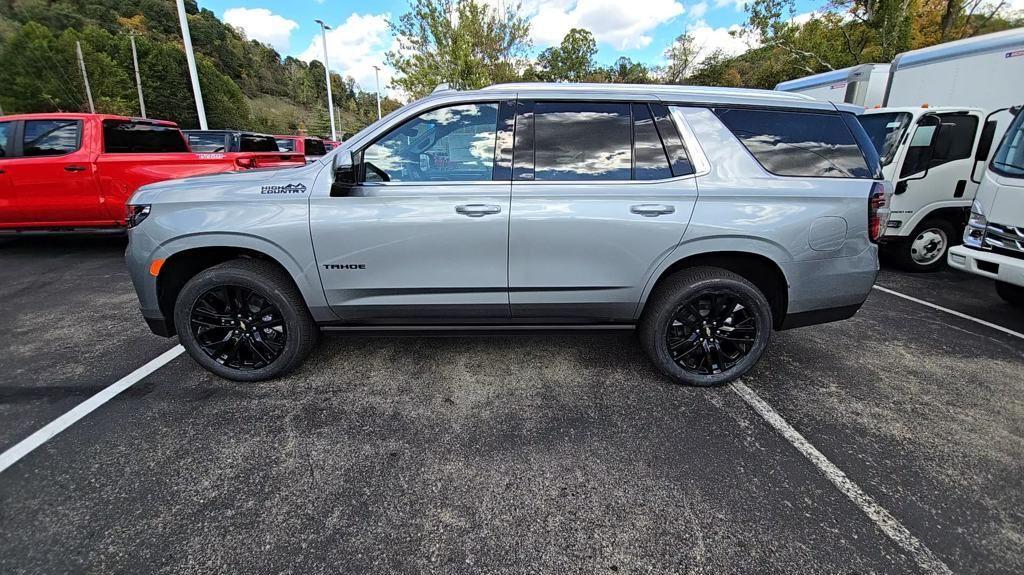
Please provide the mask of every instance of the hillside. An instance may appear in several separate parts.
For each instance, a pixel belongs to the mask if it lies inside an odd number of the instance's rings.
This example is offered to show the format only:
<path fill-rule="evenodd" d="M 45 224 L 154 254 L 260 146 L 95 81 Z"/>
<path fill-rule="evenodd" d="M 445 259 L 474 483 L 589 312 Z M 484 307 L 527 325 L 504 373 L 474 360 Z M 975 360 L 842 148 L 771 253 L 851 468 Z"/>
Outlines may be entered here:
<path fill-rule="evenodd" d="M 75 42 L 80 40 L 97 111 L 138 116 L 139 110 L 133 72 L 129 34 L 135 33 L 146 109 L 149 117 L 170 119 L 189 129 L 198 125 L 174 1 L 167 0 L 0 0 L 0 105 L 4 112 L 88 111 L 87 97 L 75 57 Z M 305 63 L 290 57 L 283 58 L 270 46 L 246 39 L 242 32 L 223 23 L 209 10 L 199 9 L 194 0 L 185 0 L 209 127 L 247 129 L 271 133 L 293 133 L 303 129 L 318 135 L 329 135 L 324 68 L 320 62 Z M 377 117 L 374 94 L 358 91 L 350 80 L 331 74 L 339 134 L 356 132 Z M 398 106 L 396 102 L 384 101 L 387 110 Z"/>

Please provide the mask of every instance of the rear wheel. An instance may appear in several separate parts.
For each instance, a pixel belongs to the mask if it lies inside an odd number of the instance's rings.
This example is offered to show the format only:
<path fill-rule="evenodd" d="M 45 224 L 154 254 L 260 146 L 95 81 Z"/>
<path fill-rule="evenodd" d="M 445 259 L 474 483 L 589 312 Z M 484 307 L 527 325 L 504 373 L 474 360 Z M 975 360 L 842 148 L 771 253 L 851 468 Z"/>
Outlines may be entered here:
<path fill-rule="evenodd" d="M 1024 287 L 1019 286 L 1005 282 L 996 281 L 995 286 L 997 294 L 1006 302 L 1016 307 L 1024 308 Z"/>
<path fill-rule="evenodd" d="M 218 376 L 237 381 L 257 381 L 275 378 L 286 374 L 299 366 L 315 345 L 318 330 L 300 295 L 286 274 L 273 264 L 261 260 L 238 259 L 215 266 L 201 272 L 187 282 L 179 294 L 175 306 L 175 321 L 180 341 L 195 361 Z"/>
<path fill-rule="evenodd" d="M 664 281 L 649 298 L 641 323 L 639 333 L 644 351 L 661 371 L 679 383 L 700 386 L 719 385 L 736 379 L 747 373 L 758 360 L 767 346 L 772 328 L 771 310 L 766 298 L 755 286 L 741 276 L 720 268 L 702 267 L 678 272 Z"/>
<path fill-rule="evenodd" d="M 948 221 L 941 219 L 932 219 L 921 223 L 907 239 L 894 244 L 889 248 L 893 253 L 897 265 L 906 271 L 915 272 L 930 272 L 938 270 L 945 265 L 946 258 L 949 247 L 957 244 L 957 235 L 953 225 Z"/>

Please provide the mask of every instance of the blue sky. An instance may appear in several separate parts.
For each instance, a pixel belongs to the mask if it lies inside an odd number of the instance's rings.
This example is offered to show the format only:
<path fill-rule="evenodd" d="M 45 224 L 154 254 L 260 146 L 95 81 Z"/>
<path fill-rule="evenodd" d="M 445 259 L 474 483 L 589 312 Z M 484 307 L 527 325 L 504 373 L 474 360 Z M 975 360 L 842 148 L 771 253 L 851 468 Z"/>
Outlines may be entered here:
<path fill-rule="evenodd" d="M 590 29 L 598 40 L 598 61 L 606 65 L 622 55 L 650 64 L 663 64 L 663 53 L 675 37 L 686 29 L 697 38 L 706 55 L 719 48 L 731 53 L 740 53 L 748 46 L 745 41 L 731 37 L 728 32 L 745 22 L 742 0 L 522 0 L 523 13 L 530 18 L 534 53 L 559 42 L 564 33 L 574 26 Z M 317 17 L 335 28 L 328 35 L 328 56 L 332 69 L 344 75 L 352 76 L 364 90 L 374 90 L 374 65 L 382 66 L 381 84 L 384 89 L 392 76 L 384 61 L 384 53 L 393 48 L 394 40 L 387 26 L 388 20 L 397 18 L 408 10 L 407 0 L 354 1 L 350 0 L 199 0 L 200 6 L 214 11 L 221 19 L 245 30 L 248 36 L 274 45 L 282 55 L 291 55 L 307 60 L 311 58 L 322 59 Z M 823 1 L 797 0 L 797 13 L 807 13 L 821 6 Z M 515 0 L 482 0 L 495 6 Z"/>

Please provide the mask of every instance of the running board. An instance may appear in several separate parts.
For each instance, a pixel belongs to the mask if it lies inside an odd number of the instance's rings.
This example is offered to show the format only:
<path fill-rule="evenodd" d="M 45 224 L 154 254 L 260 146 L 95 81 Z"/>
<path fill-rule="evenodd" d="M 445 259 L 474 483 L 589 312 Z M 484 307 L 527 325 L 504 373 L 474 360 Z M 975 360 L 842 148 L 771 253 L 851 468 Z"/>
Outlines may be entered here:
<path fill-rule="evenodd" d="M 627 332 L 635 330 L 634 324 L 533 325 L 529 324 L 493 324 L 487 325 L 471 324 L 468 325 L 320 325 L 322 331 L 337 334 L 370 335 L 374 334 L 389 335 L 423 335 L 446 336 L 475 335 L 522 335 L 541 334 L 545 335 L 587 332 Z"/>

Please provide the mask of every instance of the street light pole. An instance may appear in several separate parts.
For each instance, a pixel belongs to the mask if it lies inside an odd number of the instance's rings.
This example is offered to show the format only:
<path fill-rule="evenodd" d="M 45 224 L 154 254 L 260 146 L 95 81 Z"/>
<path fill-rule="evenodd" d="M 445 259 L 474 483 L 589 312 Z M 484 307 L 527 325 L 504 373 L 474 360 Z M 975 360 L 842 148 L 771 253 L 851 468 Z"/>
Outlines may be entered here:
<path fill-rule="evenodd" d="M 147 118 L 143 94 L 136 47 L 134 29 L 130 33 L 130 40 L 136 81 L 138 94 L 141 117 Z"/>
<path fill-rule="evenodd" d="M 187 62 L 189 69 L 192 87 L 194 93 L 197 112 L 200 128 L 202 130 L 208 130 L 205 111 L 196 65 L 188 23 L 183 0 L 177 0 L 177 5 L 180 27 L 181 27 Z"/>
<path fill-rule="evenodd" d="M 322 41 L 324 56 L 324 62 L 327 90 L 328 107 L 331 127 L 331 137 L 332 141 L 337 141 L 332 94 L 331 82 L 326 40 L 326 31 L 331 29 L 330 26 L 326 25 L 321 19 L 314 20 L 320 25 L 322 34 Z"/>
<path fill-rule="evenodd" d="M 90 109 L 90 113 L 95 114 L 95 108 L 84 60 L 80 42 L 76 40 L 76 54 L 80 69 L 82 75 Z"/>
<path fill-rule="evenodd" d="M 379 75 L 380 68 L 376 65 L 374 65 L 376 82 L 376 101 L 377 105 L 378 119 L 381 119 L 382 116 L 381 111 L 380 92 Z"/>

